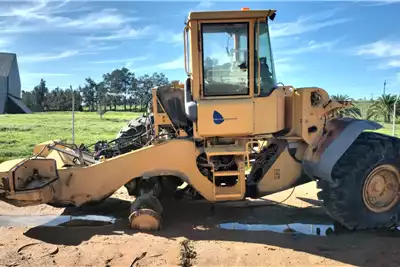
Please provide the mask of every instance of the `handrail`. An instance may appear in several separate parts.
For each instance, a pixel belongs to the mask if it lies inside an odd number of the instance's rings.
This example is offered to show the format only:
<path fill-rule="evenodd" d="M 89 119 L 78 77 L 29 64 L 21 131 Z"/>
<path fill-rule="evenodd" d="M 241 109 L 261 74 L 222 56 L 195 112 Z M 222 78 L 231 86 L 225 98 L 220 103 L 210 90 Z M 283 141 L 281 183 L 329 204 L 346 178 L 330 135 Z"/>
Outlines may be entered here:
<path fill-rule="evenodd" d="M 257 46 L 257 65 L 258 69 L 257 74 L 257 79 L 258 85 L 257 95 L 256 95 L 257 97 L 260 96 L 261 87 L 260 74 L 261 70 L 260 61 L 260 56 L 259 58 L 260 52 L 260 32 L 260 20 L 257 20 L 257 34 L 256 38 Z"/>
<path fill-rule="evenodd" d="M 184 63 L 185 71 L 188 76 L 192 75 L 191 74 L 188 69 L 187 56 L 187 45 L 186 41 L 187 43 L 186 35 L 189 29 L 190 29 L 189 25 L 186 25 L 183 32 L 184 49 Z"/>

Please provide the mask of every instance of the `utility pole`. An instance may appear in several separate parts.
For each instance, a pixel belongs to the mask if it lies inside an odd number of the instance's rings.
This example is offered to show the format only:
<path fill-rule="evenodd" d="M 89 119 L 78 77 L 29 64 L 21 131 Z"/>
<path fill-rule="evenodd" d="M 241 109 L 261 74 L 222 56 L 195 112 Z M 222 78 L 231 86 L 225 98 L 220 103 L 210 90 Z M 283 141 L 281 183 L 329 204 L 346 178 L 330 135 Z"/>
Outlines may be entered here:
<path fill-rule="evenodd" d="M 74 91 L 71 84 L 70 87 L 72 94 L 72 144 L 75 144 L 75 140 L 74 125 L 75 113 L 74 115 L 75 111 L 75 107 L 74 109 L 75 103 Z"/>
<path fill-rule="evenodd" d="M 384 83 L 383 92 L 383 96 L 385 96 L 386 85 L 387 83 L 385 79 Z"/>

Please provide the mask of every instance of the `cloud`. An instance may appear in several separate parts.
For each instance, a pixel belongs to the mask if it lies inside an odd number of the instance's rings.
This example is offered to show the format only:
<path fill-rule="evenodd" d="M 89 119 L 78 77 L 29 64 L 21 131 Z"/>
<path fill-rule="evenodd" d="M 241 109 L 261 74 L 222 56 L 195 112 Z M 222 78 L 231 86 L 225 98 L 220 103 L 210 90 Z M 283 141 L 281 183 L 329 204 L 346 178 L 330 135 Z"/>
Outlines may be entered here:
<path fill-rule="evenodd" d="M 347 18 L 329 19 L 334 15 L 335 11 L 330 11 L 328 12 L 321 12 L 311 16 L 303 16 L 299 17 L 296 21 L 291 22 L 279 23 L 271 23 L 270 32 L 271 38 L 286 37 L 295 35 L 299 35 L 305 33 L 319 30 L 323 28 L 340 24 L 350 21 L 351 20 Z"/>
<path fill-rule="evenodd" d="M 0 37 L 0 49 L 3 49 L 8 47 L 11 42 L 10 38 Z"/>
<path fill-rule="evenodd" d="M 98 52 L 102 51 L 113 50 L 118 48 L 121 46 L 115 45 L 105 45 L 101 43 L 88 43 L 82 45 L 85 47 L 80 50 L 85 54 L 98 54 Z"/>
<path fill-rule="evenodd" d="M 163 42 L 173 44 L 182 44 L 183 46 L 183 31 L 181 32 L 176 33 L 169 31 L 164 31 L 160 29 L 158 35 L 158 36 L 156 39 L 157 42 Z"/>
<path fill-rule="evenodd" d="M 383 57 L 387 57 L 400 56 L 400 41 L 379 40 L 379 41 L 374 42 L 369 44 L 362 45 L 356 48 L 356 50 L 355 55 L 364 56 Z"/>
<path fill-rule="evenodd" d="M 184 68 L 184 57 L 180 57 L 174 60 L 162 63 L 159 64 L 154 67 L 157 68 L 164 70 L 167 70 L 180 69 Z"/>
<path fill-rule="evenodd" d="M 400 0 L 381 0 L 377 1 L 373 0 L 356 0 L 352 2 L 359 3 L 363 3 L 362 6 L 371 6 L 369 7 L 376 6 L 388 5 L 393 4 L 400 3 Z M 364 4 L 364 3 L 368 3 L 369 4 Z"/>
<path fill-rule="evenodd" d="M 73 8 L 68 8 L 72 4 L 77 4 L 78 1 L 72 1 L 68 0 L 63 2 L 53 1 L 32 1 L 29 5 L 13 4 L 10 8 L 6 8 L 0 11 L 0 19 L 3 18 L 4 25 L 0 25 L 0 30 L 3 32 L 15 33 L 58 30 L 68 29 L 85 31 L 86 30 L 95 30 L 116 29 L 127 25 L 131 22 L 140 20 L 141 18 L 126 16 L 116 9 L 109 8 L 97 10 L 85 7 Z M 70 17 L 73 12 L 81 12 L 85 10 L 92 11 L 83 15 L 74 18 Z"/>
<path fill-rule="evenodd" d="M 388 62 L 387 65 L 389 67 L 399 67 L 400 69 L 400 59 L 396 60 L 393 60 Z"/>
<path fill-rule="evenodd" d="M 30 63 L 43 62 L 47 61 L 51 61 L 60 59 L 67 58 L 80 54 L 79 51 L 73 50 L 69 50 L 57 54 L 43 53 L 26 56 L 19 56 L 18 59 L 19 62 Z"/>
<path fill-rule="evenodd" d="M 148 57 L 146 56 L 142 56 L 140 57 L 130 58 L 118 59 L 112 60 L 94 61 L 90 63 L 95 64 L 104 64 L 121 63 L 126 63 L 126 64 L 139 61 L 144 61 L 148 59 Z"/>
<path fill-rule="evenodd" d="M 377 59 L 381 60 L 381 64 L 373 64 L 376 65 L 375 69 L 383 69 L 396 68 L 400 68 L 400 40 L 392 40 L 384 39 L 371 43 L 362 45 L 355 48 L 353 55 L 360 56 L 364 57 L 368 59 Z"/>
<path fill-rule="evenodd" d="M 379 66 L 373 69 L 383 69 L 396 68 L 400 68 L 400 58 L 396 59 L 390 60 L 380 64 L 381 65 L 377 65 Z"/>
<path fill-rule="evenodd" d="M 191 12 L 200 11 L 206 11 L 211 9 L 214 5 L 214 3 L 210 0 L 202 0 L 198 1 L 193 1 L 199 3 L 194 7 L 184 11 L 184 15 L 186 15 Z"/>
<path fill-rule="evenodd" d="M 207 10 L 209 9 L 214 5 L 212 1 L 208 0 L 203 0 L 193 9 L 197 11 L 203 10 Z"/>
<path fill-rule="evenodd" d="M 58 27 L 69 27 L 83 29 L 100 29 L 113 28 L 117 28 L 126 23 L 140 20 L 139 18 L 131 17 L 133 18 L 128 18 L 119 13 L 116 9 L 104 9 L 97 12 L 88 14 L 77 19 L 64 18 L 65 22 L 60 22 Z"/>
<path fill-rule="evenodd" d="M 130 39 L 136 39 L 141 38 L 147 36 L 148 36 L 153 33 L 152 32 L 153 27 L 151 26 L 146 26 L 142 28 L 135 29 L 129 26 L 127 26 L 122 29 L 110 34 L 106 35 L 96 36 L 92 36 L 88 37 L 87 41 L 100 41 L 98 40 L 107 41 L 117 40 Z"/>
<path fill-rule="evenodd" d="M 322 42 L 317 42 L 313 40 L 310 40 L 306 46 L 299 47 L 292 49 L 287 49 L 277 50 L 277 53 L 282 54 L 292 55 L 315 51 L 318 50 L 329 50 L 333 48 L 338 42 L 338 40 L 334 41 Z"/>
<path fill-rule="evenodd" d="M 295 60 L 291 57 L 281 57 L 283 58 L 279 58 L 275 59 L 274 64 L 275 62 L 275 67 L 276 75 L 278 79 L 278 82 L 282 77 L 286 77 L 289 74 L 296 71 L 300 70 L 303 68 L 299 65 L 296 65 Z"/>
<path fill-rule="evenodd" d="M 68 76 L 72 76 L 72 74 L 66 73 L 40 73 L 26 72 L 28 73 L 24 73 L 24 78 L 25 76 L 36 77 L 59 77 Z"/>

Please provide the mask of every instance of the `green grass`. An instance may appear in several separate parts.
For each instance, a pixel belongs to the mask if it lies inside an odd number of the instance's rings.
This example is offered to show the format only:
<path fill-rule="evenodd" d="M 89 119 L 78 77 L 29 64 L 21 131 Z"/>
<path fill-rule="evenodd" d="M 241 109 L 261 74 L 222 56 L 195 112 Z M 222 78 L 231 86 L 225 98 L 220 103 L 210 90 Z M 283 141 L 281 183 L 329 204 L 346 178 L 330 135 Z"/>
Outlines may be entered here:
<path fill-rule="evenodd" d="M 61 139 L 71 143 L 72 116 L 70 112 L 49 112 L 44 113 L 9 115 L 0 115 L 0 162 L 10 159 L 24 157 L 30 155 L 35 144 L 50 140 Z M 125 112 L 112 112 L 110 111 L 104 114 L 102 121 L 96 112 L 76 112 L 75 119 L 75 143 L 80 144 L 92 144 L 99 140 L 111 140 L 115 137 L 118 130 L 130 120 L 138 116 L 141 113 Z M 378 130 L 378 132 L 391 135 L 392 131 L 392 124 L 383 124 L 383 129 Z M 359 107 L 365 111 L 370 103 L 358 103 Z M 400 124 L 397 124 L 395 135 L 400 137 Z"/>
<path fill-rule="evenodd" d="M 12 115 L 0 115 L 0 162 L 13 158 L 24 157 L 31 154 L 34 145 L 45 141 L 59 139 L 71 142 L 72 136 L 72 117 L 71 112 L 49 112 L 47 113 L 24 114 Z M 79 144 L 83 143 L 88 144 L 94 143 L 99 140 L 112 140 L 116 135 L 119 129 L 132 119 L 139 115 L 139 113 L 127 112 L 108 112 L 103 115 L 102 121 L 99 115 L 94 112 L 76 112 L 75 117 L 75 143 Z"/>
<path fill-rule="evenodd" d="M 367 112 L 368 108 L 373 102 L 369 100 L 358 100 L 357 102 L 356 100 L 355 106 L 356 106 L 360 109 L 362 116 L 363 119 L 366 119 Z"/>
<path fill-rule="evenodd" d="M 379 123 L 383 126 L 384 126 L 383 128 L 376 131 L 377 132 L 389 135 L 392 135 L 392 125 L 391 123 L 387 123 L 377 122 Z M 396 137 L 400 137 L 400 124 L 398 123 L 397 122 L 395 129 L 395 135 Z"/>

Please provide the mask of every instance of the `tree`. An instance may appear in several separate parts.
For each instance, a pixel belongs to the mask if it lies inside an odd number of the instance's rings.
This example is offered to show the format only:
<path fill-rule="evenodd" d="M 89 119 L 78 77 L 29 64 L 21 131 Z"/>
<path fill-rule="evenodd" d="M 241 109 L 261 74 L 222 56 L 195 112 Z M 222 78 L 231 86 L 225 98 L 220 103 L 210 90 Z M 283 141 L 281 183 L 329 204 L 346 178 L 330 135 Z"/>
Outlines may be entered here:
<path fill-rule="evenodd" d="M 92 79 L 91 78 L 87 78 L 85 79 L 86 83 L 84 86 L 79 89 L 82 95 L 83 101 L 89 108 L 89 111 L 94 111 L 95 109 L 95 89 L 92 85 L 91 83 Z"/>
<path fill-rule="evenodd" d="M 130 82 L 130 87 L 128 91 L 128 103 L 130 107 L 130 111 L 132 111 L 132 107 L 135 106 L 134 111 L 136 111 L 136 105 L 140 104 L 139 103 L 137 96 L 139 95 L 138 92 L 138 80 L 133 72 L 132 75 L 130 77 L 131 81 Z"/>
<path fill-rule="evenodd" d="M 356 103 L 352 97 L 351 99 L 348 95 L 344 95 L 339 94 L 335 95 L 332 95 L 331 98 L 336 101 L 340 102 L 351 101 L 352 103 L 351 102 L 352 107 L 347 108 L 338 110 L 335 112 L 337 117 L 349 117 L 354 118 L 361 117 L 361 112 L 359 108 L 354 105 Z"/>
<path fill-rule="evenodd" d="M 138 88 L 137 93 L 136 95 L 139 100 L 138 103 L 139 101 L 140 110 L 142 111 L 146 110 L 147 107 L 151 99 L 151 89 L 157 86 L 164 86 L 169 84 L 168 79 L 163 73 L 158 73 L 154 72 L 152 76 L 147 75 L 147 74 L 142 76 L 138 78 Z"/>
<path fill-rule="evenodd" d="M 48 93 L 48 89 L 46 86 L 46 81 L 43 79 L 41 79 L 39 85 L 35 86 L 33 90 L 35 102 L 34 104 L 35 108 L 35 110 L 39 111 L 43 111 L 48 110 L 48 106 L 46 102 L 46 97 Z"/>
<path fill-rule="evenodd" d="M 134 82 L 134 73 L 130 72 L 127 68 L 123 67 L 119 72 L 118 74 L 121 75 L 118 77 L 120 84 L 121 82 L 123 98 L 124 109 L 126 112 L 126 107 L 128 103 L 127 98 L 128 100 L 128 95 L 130 95 L 132 91 L 132 88 L 131 83 Z"/>
<path fill-rule="evenodd" d="M 103 117 L 103 115 L 106 111 L 106 99 L 107 89 L 105 86 L 104 82 L 103 81 L 95 85 L 96 91 L 96 96 L 97 110 L 100 115 L 101 120 Z"/>
<path fill-rule="evenodd" d="M 115 111 L 118 104 L 122 103 L 124 107 L 124 110 L 127 110 L 128 100 L 129 96 L 131 95 L 133 90 L 132 83 L 134 80 L 134 73 L 130 72 L 130 70 L 125 67 L 119 69 L 114 69 L 111 73 L 107 73 L 103 75 L 103 81 L 109 93 L 109 100 L 111 100 Z"/>
<path fill-rule="evenodd" d="M 107 90 L 104 84 L 104 82 L 97 83 L 90 77 L 89 77 L 85 79 L 86 81 L 86 85 L 85 85 L 88 89 L 89 91 L 93 92 L 94 96 L 94 100 L 93 104 L 100 115 L 101 119 L 106 110 L 105 107 L 105 101 Z M 93 106 L 93 110 L 95 109 Z"/>
<path fill-rule="evenodd" d="M 48 93 L 46 101 L 49 108 L 49 110 L 56 111 L 60 111 L 64 110 L 65 101 L 67 100 L 65 96 L 65 91 L 58 87 Z"/>
<path fill-rule="evenodd" d="M 26 91 L 22 90 L 22 101 L 32 110 L 34 110 L 35 102 L 35 97 L 32 91 Z"/>
<path fill-rule="evenodd" d="M 71 89 L 67 89 L 63 91 L 62 92 L 62 97 L 63 101 L 61 105 L 60 104 L 61 110 L 67 111 L 71 110 L 72 112 L 72 91 Z M 74 107 L 75 111 L 81 111 L 82 109 L 82 98 L 78 90 L 73 90 L 74 94 Z"/>
<path fill-rule="evenodd" d="M 115 69 L 110 73 L 104 73 L 102 81 L 96 82 L 90 77 L 85 78 L 85 84 L 74 91 L 75 97 L 75 110 L 82 110 L 82 104 L 86 105 L 90 111 L 98 111 L 102 115 L 107 108 L 116 110 L 118 104 L 123 104 L 126 111 L 129 104 L 129 110 L 137 111 L 137 106 L 141 112 L 146 108 L 151 98 L 151 89 L 157 86 L 165 86 L 163 85 L 173 86 L 178 83 L 177 81 L 169 82 L 165 74 L 156 72 L 151 75 L 146 74 L 140 77 L 136 77 L 135 73 L 126 68 L 124 67 L 120 69 Z M 22 99 L 32 111 L 64 111 L 71 110 L 72 100 L 72 94 L 71 89 L 62 89 L 58 87 L 48 90 L 45 79 L 41 79 L 39 84 L 30 91 L 22 91 Z"/>
<path fill-rule="evenodd" d="M 383 118 L 384 122 L 386 123 L 390 122 L 392 118 L 394 102 L 396 101 L 396 95 L 386 94 L 381 96 L 373 102 L 374 103 L 369 106 L 367 113 L 367 119 L 369 119 L 373 117 L 376 119 L 380 118 L 379 117 Z"/>

